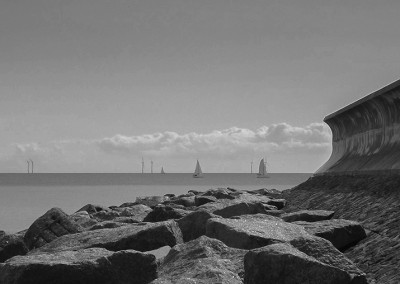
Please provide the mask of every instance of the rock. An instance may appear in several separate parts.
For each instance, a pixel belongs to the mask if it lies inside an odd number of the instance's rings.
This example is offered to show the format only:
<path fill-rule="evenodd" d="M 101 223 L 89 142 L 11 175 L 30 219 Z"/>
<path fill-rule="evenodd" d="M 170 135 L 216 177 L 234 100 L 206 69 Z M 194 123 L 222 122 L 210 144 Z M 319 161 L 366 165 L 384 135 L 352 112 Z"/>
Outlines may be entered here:
<path fill-rule="evenodd" d="M 236 197 L 231 195 L 231 191 L 227 189 L 221 188 L 217 188 L 219 189 L 210 189 L 202 194 L 202 196 L 212 196 L 218 199 L 236 199 L 234 198 Z"/>
<path fill-rule="evenodd" d="M 267 196 L 250 194 L 246 192 L 244 192 L 236 196 L 236 200 L 232 201 L 235 202 L 261 202 L 265 204 L 269 204 L 272 199 L 271 198 Z"/>
<path fill-rule="evenodd" d="M 158 205 L 154 207 L 153 211 L 148 214 L 144 219 L 143 221 L 146 222 L 158 222 L 167 220 L 172 219 L 179 219 L 185 216 L 190 213 L 189 211 L 172 207 L 167 205 Z"/>
<path fill-rule="evenodd" d="M 168 254 L 171 249 L 172 248 L 168 246 L 164 246 L 162 247 L 154 250 L 148 251 L 146 251 L 146 253 L 151 254 L 153 254 L 156 258 L 158 260 L 162 259 L 164 257 Z"/>
<path fill-rule="evenodd" d="M 218 199 L 212 196 L 204 196 L 198 195 L 200 196 L 195 196 L 195 206 L 199 206 L 212 202 L 216 202 L 217 200 Z"/>
<path fill-rule="evenodd" d="M 94 230 L 105 229 L 116 228 L 124 226 L 126 226 L 129 224 L 123 223 L 110 221 L 106 221 L 104 222 L 100 222 L 94 225 L 87 230 Z"/>
<path fill-rule="evenodd" d="M 309 237 L 302 237 L 295 239 L 290 242 L 291 245 L 300 251 L 314 258 L 323 263 L 334 266 L 342 270 L 347 272 L 353 280 L 352 284 L 366 283 L 365 273 L 360 270 L 356 265 L 343 254 L 339 251 L 328 241 L 322 238 L 309 235 Z"/>
<path fill-rule="evenodd" d="M 171 247 L 179 243 L 183 243 L 182 234 L 177 223 L 173 220 L 164 222 L 130 225 L 117 228 L 88 231 L 70 235 L 65 235 L 42 247 L 28 253 L 31 254 L 53 253 L 58 251 L 77 250 L 95 247 L 101 247 L 113 251 L 132 249 L 140 251 L 146 251 L 153 250 L 166 245 Z"/>
<path fill-rule="evenodd" d="M 183 196 L 175 198 L 173 198 L 164 202 L 164 204 L 174 204 L 181 205 L 185 207 L 190 207 L 195 206 L 195 197 L 194 195 L 192 196 Z"/>
<path fill-rule="evenodd" d="M 219 218 L 215 215 L 201 210 L 190 213 L 177 221 L 180 228 L 183 236 L 183 241 L 187 242 L 206 234 L 206 228 L 207 220 L 211 218 Z"/>
<path fill-rule="evenodd" d="M 104 211 L 110 211 L 111 209 L 107 207 L 100 205 L 87 204 L 80 209 L 75 212 L 78 212 L 85 211 L 90 214 L 99 213 L 97 212 Z"/>
<path fill-rule="evenodd" d="M 133 216 L 144 215 L 148 214 L 152 209 L 148 206 L 141 204 L 133 204 L 135 205 L 121 207 L 114 209 L 117 211 L 121 212 L 121 216 L 129 217 Z"/>
<path fill-rule="evenodd" d="M 5 284 L 42 283 L 42 284 L 49 283 L 71 284 L 82 283 L 110 284 L 129 283 L 148 283 L 157 277 L 157 267 L 154 255 L 139 252 L 132 250 L 125 250 L 116 252 L 112 252 L 102 248 L 91 248 L 77 251 L 65 251 L 52 254 L 46 254 L 23 256 L 17 256 L 0 265 L 0 283 Z"/>
<path fill-rule="evenodd" d="M 195 190 L 189 190 L 188 193 L 193 193 L 195 195 L 200 195 L 204 193 L 204 192 L 199 191 Z"/>
<path fill-rule="evenodd" d="M 267 221 L 282 222 L 282 220 L 278 217 L 273 215 L 265 214 L 257 213 L 259 214 L 242 215 L 230 217 L 229 219 L 233 219 L 246 220 L 247 222 L 251 222 L 255 220 L 260 221 Z"/>
<path fill-rule="evenodd" d="M 24 237 L 24 241 L 29 250 L 39 247 L 54 240 L 63 235 L 76 233 L 84 230 L 77 224 L 65 213 L 61 209 L 57 208 L 53 208 L 48 211 L 42 216 L 37 219 L 29 228 L 26 233 Z"/>
<path fill-rule="evenodd" d="M 114 219 L 111 221 L 107 221 L 110 222 L 121 223 L 130 224 L 134 224 L 141 223 L 144 221 L 140 218 L 134 217 L 118 217 Z"/>
<path fill-rule="evenodd" d="M 286 212 L 283 211 L 281 210 L 268 210 L 263 213 L 264 214 L 272 216 L 279 217 Z"/>
<path fill-rule="evenodd" d="M 24 242 L 24 234 L 7 234 L 5 233 L 0 235 L 0 262 L 3 262 L 8 259 L 14 256 L 19 255 L 24 255 L 28 252 L 28 248 L 26 246 Z"/>
<path fill-rule="evenodd" d="M 286 206 L 286 200 L 284 199 L 271 199 L 267 204 L 275 206 L 279 210 Z"/>
<path fill-rule="evenodd" d="M 301 221 L 312 222 L 320 221 L 324 220 L 328 220 L 332 218 L 334 214 L 334 211 L 318 210 L 300 210 L 302 211 L 298 211 L 290 213 L 283 214 L 281 217 L 284 221 L 289 222 Z"/>
<path fill-rule="evenodd" d="M 217 210 L 219 210 L 236 203 L 228 202 L 231 200 L 225 200 L 221 199 L 216 202 L 210 202 L 197 207 L 195 210 L 197 211 L 199 210 L 206 211 L 210 213 L 212 213 Z"/>
<path fill-rule="evenodd" d="M 136 199 L 136 203 L 141 204 L 148 206 L 152 208 L 161 203 L 167 200 L 169 200 L 169 198 L 165 196 L 146 196 L 142 197 L 137 197 Z"/>
<path fill-rule="evenodd" d="M 229 206 L 223 207 L 225 208 L 215 210 L 213 213 L 222 217 L 227 218 L 234 216 L 249 214 L 265 213 L 266 211 L 271 210 L 276 210 L 276 207 L 270 205 L 264 204 L 261 202 L 241 202 L 239 203 L 233 204 Z"/>
<path fill-rule="evenodd" d="M 118 208 L 132 207 L 138 205 L 138 203 L 134 202 L 126 202 L 124 203 L 117 207 L 120 207 Z"/>
<path fill-rule="evenodd" d="M 70 215 L 70 218 L 77 224 L 83 228 L 88 228 L 94 225 L 99 222 L 95 219 L 92 219 L 88 212 L 86 211 L 79 211 Z"/>
<path fill-rule="evenodd" d="M 113 220 L 121 216 L 121 213 L 117 211 L 112 210 L 108 211 L 103 211 L 105 210 L 95 213 L 91 214 L 92 218 L 96 220 L 101 222 L 102 221 L 108 221 Z"/>
<path fill-rule="evenodd" d="M 336 248 L 340 250 L 344 250 L 348 248 L 357 243 L 366 237 L 366 233 L 364 229 L 358 222 L 341 219 L 331 219 L 333 220 L 328 220 L 313 222 L 298 221 L 293 223 L 303 226 L 307 232 L 311 234 L 316 236 L 321 237 L 331 242 Z"/>
<path fill-rule="evenodd" d="M 248 193 L 253 194 L 257 194 L 264 195 L 266 196 L 280 198 L 278 197 L 282 194 L 281 191 L 279 191 L 275 189 L 260 188 L 262 189 L 252 190 L 247 190 Z"/>
<path fill-rule="evenodd" d="M 377 174 L 353 175 L 327 175 L 315 176 L 288 192 L 284 198 L 288 200 L 287 210 L 293 211 L 306 209 L 310 210 L 315 209 L 333 210 L 336 218 L 359 221 L 367 231 L 367 238 L 361 241 L 344 253 L 366 273 L 370 283 L 400 283 L 399 265 L 400 261 L 400 187 L 400 175 L 396 174 L 381 175 Z"/>
<path fill-rule="evenodd" d="M 210 213 L 213 213 L 218 210 L 222 210 L 225 208 L 236 205 L 242 203 L 246 203 L 253 204 L 252 207 L 254 207 L 254 204 L 262 204 L 265 210 L 263 211 L 270 210 L 276 210 L 276 206 L 268 205 L 271 199 L 265 196 L 257 195 L 252 195 L 247 193 L 243 193 L 238 196 L 234 199 L 218 199 L 217 202 L 213 202 L 207 203 L 196 208 L 196 210 L 204 210 Z M 234 214 L 232 209 L 229 215 Z M 248 214 L 247 212 L 243 214 Z"/>
<path fill-rule="evenodd" d="M 319 284 L 325 283 L 334 284 L 367 283 L 365 275 L 360 271 L 346 258 L 342 261 L 342 257 L 336 260 L 341 263 L 337 267 L 335 262 L 326 262 L 320 258 L 311 256 L 297 249 L 289 243 L 279 243 L 270 245 L 250 251 L 245 256 L 244 262 L 245 270 L 245 279 L 244 283 L 248 284 L 263 283 L 300 283 Z"/>
<path fill-rule="evenodd" d="M 161 261 L 158 272 L 159 278 L 152 283 L 156 284 L 167 283 L 226 283 L 235 284 L 243 283 L 242 279 L 244 271 L 243 264 L 243 260 L 244 256 L 247 251 L 238 249 L 230 248 L 225 245 L 220 241 L 203 236 L 199 238 L 183 244 L 178 245 L 172 248 L 166 257 Z"/>
<path fill-rule="evenodd" d="M 114 221 L 120 217 L 129 217 L 137 222 L 142 222 L 144 219 L 152 210 L 150 207 L 142 204 L 132 204 L 130 207 L 126 202 L 123 207 L 119 207 L 114 209 L 114 211 L 119 213 L 119 216 L 114 218 Z"/>
<path fill-rule="evenodd" d="M 176 196 L 175 194 L 166 194 L 163 196 L 167 198 L 170 199 Z"/>
<path fill-rule="evenodd" d="M 206 227 L 206 236 L 218 239 L 231 247 L 243 249 L 252 249 L 279 242 L 289 242 L 297 238 L 310 236 L 302 226 L 284 222 L 276 217 L 266 215 L 265 217 L 273 220 L 261 219 L 257 216 L 252 218 L 250 214 L 246 219 L 217 219 L 213 218 L 208 220 Z"/>

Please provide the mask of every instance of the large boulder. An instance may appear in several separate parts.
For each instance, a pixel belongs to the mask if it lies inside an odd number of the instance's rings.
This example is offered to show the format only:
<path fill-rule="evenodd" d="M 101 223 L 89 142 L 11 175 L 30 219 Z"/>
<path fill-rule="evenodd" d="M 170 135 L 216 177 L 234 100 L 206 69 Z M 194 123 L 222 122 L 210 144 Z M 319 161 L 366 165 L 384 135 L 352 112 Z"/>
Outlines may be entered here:
<path fill-rule="evenodd" d="M 252 214 L 251 212 L 255 212 L 253 214 L 260 213 L 262 210 L 264 213 L 269 210 L 275 210 L 278 208 L 268 203 L 272 200 L 266 196 L 257 195 L 253 195 L 248 193 L 242 193 L 233 199 L 218 199 L 217 202 L 212 202 L 201 205 L 195 210 L 204 210 L 210 213 L 214 213 L 214 215 L 216 211 L 227 213 L 220 213 L 228 217 L 243 214 Z M 242 207 L 244 211 L 241 213 L 236 214 L 237 210 Z M 243 205 L 237 205 L 241 203 Z M 233 206 L 233 208 L 227 208 Z M 247 209 L 244 207 L 248 207 Z"/>
<path fill-rule="evenodd" d="M 245 202 L 236 203 L 227 206 L 221 209 L 216 209 L 213 213 L 222 217 L 227 218 L 234 216 L 250 214 L 266 213 L 270 210 L 274 210 L 278 209 L 274 206 L 269 205 L 261 202 L 247 202 L 243 201 Z"/>
<path fill-rule="evenodd" d="M 89 228 L 88 229 L 88 230 L 92 230 L 107 229 L 116 228 L 126 226 L 130 224 L 120 222 L 110 221 L 105 221 L 103 222 L 99 222 Z"/>
<path fill-rule="evenodd" d="M 199 206 L 212 202 L 216 202 L 217 200 L 218 199 L 213 196 L 204 196 L 198 195 L 200 196 L 195 196 L 195 206 Z"/>
<path fill-rule="evenodd" d="M 218 202 L 208 202 L 202 205 L 198 206 L 195 210 L 208 211 L 206 212 L 212 213 L 217 210 L 219 210 L 236 203 L 228 202 L 231 200 L 226 200 L 220 199 L 222 200 L 218 200 Z"/>
<path fill-rule="evenodd" d="M 65 251 L 52 254 L 45 254 L 22 256 L 15 257 L 0 265 L 0 283 L 5 284 L 32 284 L 39 283 L 43 284 L 50 283 L 65 284 L 88 283 L 104 284 L 139 283 L 148 283 L 157 277 L 157 267 L 154 255 L 139 252 L 132 250 L 125 250 L 116 252 L 112 252 L 102 248 L 91 248 L 77 251 Z"/>
<path fill-rule="evenodd" d="M 267 202 L 267 204 L 275 206 L 279 210 L 286 206 L 287 201 L 284 199 L 271 199 L 271 200 Z"/>
<path fill-rule="evenodd" d="M 235 219 L 244 220 L 247 222 L 252 222 L 256 220 L 263 222 L 265 221 L 282 222 L 282 220 L 278 217 L 280 216 L 275 216 L 274 214 L 270 214 L 258 213 L 259 214 L 240 215 L 231 217 L 228 219 Z M 278 211 L 280 210 L 275 210 Z"/>
<path fill-rule="evenodd" d="M 74 222 L 72 218 L 71 218 L 59 208 L 53 208 L 48 211 L 42 216 L 37 219 L 29 228 L 26 233 L 24 237 L 24 241 L 27 246 L 29 250 L 40 247 L 56 239 L 61 236 L 75 233 L 79 232 L 83 230 L 79 225 Z"/>
<path fill-rule="evenodd" d="M 233 199 L 237 198 L 233 195 L 232 194 L 233 191 L 228 189 L 223 188 L 219 188 L 217 189 L 210 189 L 203 193 L 202 195 L 205 196 L 212 196 L 216 198 L 217 199 Z"/>
<path fill-rule="evenodd" d="M 101 205 L 95 204 L 87 204 L 75 212 L 77 212 L 86 211 L 89 215 L 94 214 L 103 211 L 110 211 L 111 209 L 107 207 Z"/>
<path fill-rule="evenodd" d="M 97 220 L 92 218 L 90 214 L 86 211 L 77 211 L 69 216 L 74 222 L 80 226 L 85 229 L 92 226 L 98 222 Z"/>
<path fill-rule="evenodd" d="M 154 209 L 144 218 L 143 222 L 158 222 L 167 220 L 172 219 L 179 219 L 185 216 L 191 212 L 186 210 L 177 208 L 167 205 L 158 205 L 154 207 Z"/>
<path fill-rule="evenodd" d="M 337 251 L 335 252 L 333 247 L 323 251 L 329 255 L 310 255 L 298 249 L 289 243 L 279 243 L 252 250 L 247 253 L 244 260 L 245 272 L 245 279 L 244 283 L 248 284 L 265 283 L 284 283 L 335 284 L 367 284 L 365 274 L 358 270 L 355 265 Z M 317 242 L 311 244 L 318 247 L 310 250 L 318 250 L 319 246 L 323 248 L 329 248 L 329 244 L 322 244 Z"/>
<path fill-rule="evenodd" d="M 53 253 L 58 251 L 77 250 L 95 247 L 101 247 L 113 251 L 132 249 L 140 251 L 150 251 L 167 245 L 171 247 L 175 245 L 183 242 L 182 234 L 177 223 L 173 220 L 169 221 L 154 223 L 131 225 L 116 228 L 87 231 L 75 234 L 63 236 L 44 246 L 30 252 L 29 254 Z"/>
<path fill-rule="evenodd" d="M 303 210 L 299 211 L 282 214 L 281 217 L 284 221 L 289 222 L 301 221 L 312 222 L 320 221 L 324 220 L 328 220 L 332 218 L 334 214 L 334 211 L 320 210 Z"/>
<path fill-rule="evenodd" d="M 24 242 L 24 233 L 9 234 L 5 233 L 4 234 L 0 234 L 0 262 L 3 262 L 8 259 L 14 256 L 19 255 L 24 255 L 28 252 L 28 248 L 26 246 Z"/>
<path fill-rule="evenodd" d="M 137 197 L 136 199 L 136 203 L 138 204 L 142 204 L 148 206 L 152 208 L 159 204 L 165 202 L 163 201 L 169 200 L 169 197 L 167 196 L 144 196 L 140 197 Z"/>
<path fill-rule="evenodd" d="M 188 192 L 189 194 L 200 195 L 204 193 L 205 192 L 194 190 L 189 190 Z"/>
<path fill-rule="evenodd" d="M 239 249 L 229 248 L 220 241 L 203 236 L 199 238 L 183 244 L 178 245 L 172 248 L 166 257 L 161 261 L 158 272 L 159 278 L 152 283 L 162 284 L 173 283 L 226 283 L 235 284 L 243 283 L 243 273 L 244 275 L 243 260 L 244 256 L 247 251 Z"/>
<path fill-rule="evenodd" d="M 112 221 L 110 220 L 117 221 L 119 219 L 128 217 L 131 219 L 131 223 L 134 222 L 142 222 L 143 220 L 152 210 L 150 207 L 143 204 L 131 203 L 125 203 L 120 206 L 113 206 L 112 209 L 107 210 L 103 210 L 92 214 L 92 217 L 99 221 Z"/>
<path fill-rule="evenodd" d="M 366 233 L 364 229 L 358 222 L 354 221 L 347 220 L 341 219 L 334 219 L 330 220 L 327 220 L 315 222 L 310 222 L 298 221 L 293 223 L 303 226 L 307 232 L 313 235 L 321 237 L 331 242 L 336 248 L 340 250 L 344 250 L 348 248 L 357 243 L 366 237 Z"/>
<path fill-rule="evenodd" d="M 211 218 L 219 218 L 216 215 L 200 210 L 191 213 L 176 221 L 177 222 L 182 232 L 183 238 L 185 242 L 195 239 L 203 235 L 205 235 L 206 231 L 206 227 L 207 221 Z"/>
<path fill-rule="evenodd" d="M 289 243 L 295 248 L 311 257 L 315 258 L 319 261 L 329 265 L 334 266 L 342 270 L 347 272 L 353 280 L 352 284 L 366 283 L 365 273 L 360 270 L 356 265 L 343 254 L 338 250 L 328 241 L 322 238 L 311 235 L 307 237 L 301 237 L 293 240 Z"/>
<path fill-rule="evenodd" d="M 208 220 L 206 228 L 206 235 L 209 237 L 219 239 L 227 245 L 231 247 L 243 249 L 252 249 L 265 246 L 271 244 L 281 242 L 288 242 L 300 237 L 305 237 L 310 236 L 302 226 L 284 222 L 279 218 L 267 215 L 263 220 L 259 215 L 255 216 L 249 215 L 246 218 L 234 219 L 213 218 Z"/>
<path fill-rule="evenodd" d="M 195 195 L 191 195 L 189 196 L 180 196 L 172 198 L 170 198 L 170 200 L 165 201 L 164 204 L 174 204 L 181 205 L 185 207 L 190 207 L 195 206 Z"/>
<path fill-rule="evenodd" d="M 264 195 L 269 197 L 280 198 L 282 192 L 275 189 L 274 189 L 260 188 L 262 189 L 252 190 L 245 191 L 251 194 L 255 194 Z"/>
<path fill-rule="evenodd" d="M 92 218 L 100 222 L 104 221 L 108 221 L 113 220 L 121 216 L 121 213 L 117 211 L 113 210 L 108 210 L 110 211 L 100 211 L 96 213 L 92 214 L 91 213 Z"/>

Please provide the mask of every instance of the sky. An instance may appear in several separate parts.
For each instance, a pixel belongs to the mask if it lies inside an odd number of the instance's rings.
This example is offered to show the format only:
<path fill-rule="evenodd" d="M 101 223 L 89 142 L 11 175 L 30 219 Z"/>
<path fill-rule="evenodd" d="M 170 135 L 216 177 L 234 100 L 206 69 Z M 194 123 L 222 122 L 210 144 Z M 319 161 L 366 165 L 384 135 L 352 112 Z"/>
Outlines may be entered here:
<path fill-rule="evenodd" d="M 163 165 L 165 172 L 193 172 L 197 158 L 205 172 L 250 172 L 252 160 L 254 171 L 261 157 L 267 158 L 269 172 L 314 172 L 329 158 L 331 151 L 331 131 L 323 121 L 325 116 L 398 79 L 400 57 L 399 0 L 354 0 L 350 1 L 328 0 L 145 0 L 0 0 L 0 172 L 27 172 L 27 159 L 33 159 L 36 172 L 141 172 L 141 157 L 145 159 L 145 171 L 150 172 L 150 161 L 154 161 L 154 171 L 158 173 Z"/>

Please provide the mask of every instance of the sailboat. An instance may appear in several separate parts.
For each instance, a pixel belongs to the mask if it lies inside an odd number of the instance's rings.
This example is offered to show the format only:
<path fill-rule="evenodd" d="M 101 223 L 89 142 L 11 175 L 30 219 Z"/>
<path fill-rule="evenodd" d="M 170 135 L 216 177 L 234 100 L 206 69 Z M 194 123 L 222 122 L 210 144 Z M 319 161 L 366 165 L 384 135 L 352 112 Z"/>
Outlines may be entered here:
<path fill-rule="evenodd" d="M 165 174 L 163 167 L 161 169 L 161 174 Z"/>
<path fill-rule="evenodd" d="M 266 162 L 265 164 L 264 159 L 265 158 L 261 159 L 259 166 L 259 172 L 257 174 L 257 178 L 268 178 L 269 176 L 267 175 Z"/>
<path fill-rule="evenodd" d="M 193 175 L 194 178 L 201 178 L 205 175 L 203 175 L 198 159 L 197 161 L 195 171 Z"/>

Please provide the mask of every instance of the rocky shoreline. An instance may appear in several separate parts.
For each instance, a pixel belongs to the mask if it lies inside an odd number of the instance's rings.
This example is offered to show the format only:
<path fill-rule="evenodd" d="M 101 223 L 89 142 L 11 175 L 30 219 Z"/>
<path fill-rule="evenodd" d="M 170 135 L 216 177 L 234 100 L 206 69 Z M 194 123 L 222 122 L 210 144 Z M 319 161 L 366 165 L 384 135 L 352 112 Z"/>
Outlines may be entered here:
<path fill-rule="evenodd" d="M 355 246 L 345 251 L 345 255 L 349 258 L 361 269 L 365 272 L 370 283 L 400 283 L 400 175 L 347 175 L 333 176 L 316 176 L 290 190 L 284 192 L 282 197 L 287 199 L 288 204 L 285 210 L 289 212 L 305 209 L 311 210 L 320 209 L 335 211 L 334 218 L 341 218 L 359 221 L 366 231 L 367 237 Z"/>
<path fill-rule="evenodd" d="M 282 193 L 275 190 L 264 189 L 249 191 L 227 188 L 211 189 L 205 192 L 190 191 L 186 194 L 179 196 L 168 195 L 155 197 L 145 197 L 117 206 L 86 205 L 73 214 L 68 215 L 58 208 L 53 208 L 37 219 L 27 230 L 12 235 L 0 231 L 0 283 L 8 284 L 37 283 L 153 283 L 161 284 L 172 283 L 351 283 L 396 283 L 395 267 L 389 267 L 383 275 L 373 269 L 368 261 L 375 256 L 368 251 L 376 239 L 375 235 L 391 238 L 385 241 L 399 242 L 398 227 L 392 229 L 392 223 L 385 221 L 377 227 L 368 222 L 377 216 L 361 218 L 355 211 L 356 205 L 346 207 L 347 202 L 364 202 L 365 196 L 362 191 L 349 190 L 348 195 L 339 197 L 332 190 L 330 182 L 321 187 L 322 180 L 315 177 L 295 188 Z M 153 252 L 160 248 L 166 248 L 167 254 L 162 257 Z M 389 251 L 385 254 L 389 257 L 396 256 Z M 362 192 L 352 199 L 353 192 Z M 367 201 L 369 208 L 378 208 Z M 385 205 L 391 205 L 388 197 Z M 348 200 L 338 202 L 342 197 Z M 392 217 L 398 217 L 398 210 Z M 374 201 L 383 202 L 375 197 Z"/>

